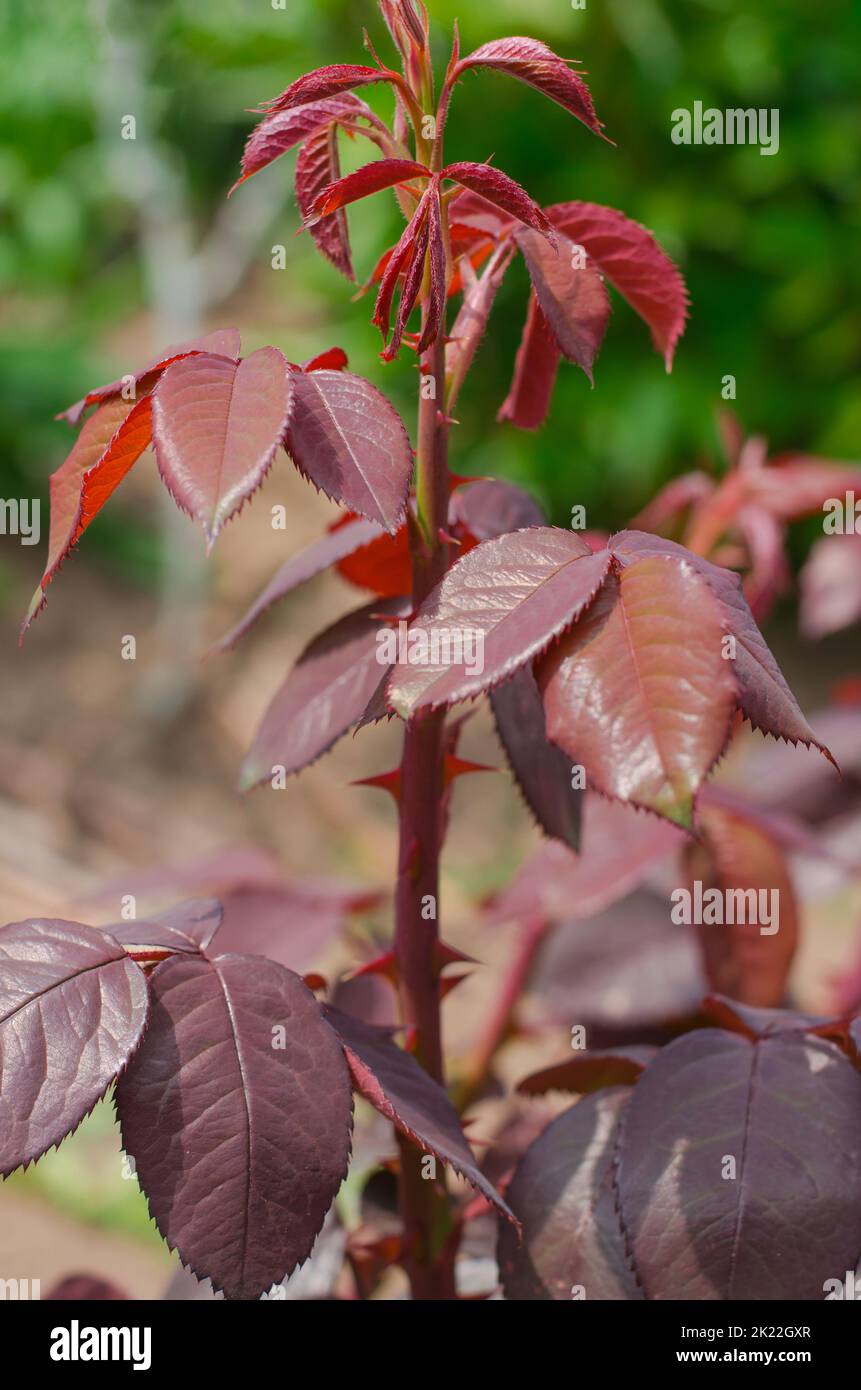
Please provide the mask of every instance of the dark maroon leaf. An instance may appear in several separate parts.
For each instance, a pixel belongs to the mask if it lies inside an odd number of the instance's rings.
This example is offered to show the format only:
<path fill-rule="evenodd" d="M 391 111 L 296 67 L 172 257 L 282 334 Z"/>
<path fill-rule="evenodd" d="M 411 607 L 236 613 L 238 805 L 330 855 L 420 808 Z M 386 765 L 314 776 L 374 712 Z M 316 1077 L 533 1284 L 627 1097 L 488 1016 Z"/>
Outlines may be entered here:
<path fill-rule="evenodd" d="M 737 650 L 733 665 L 739 688 L 739 704 L 743 714 L 753 726 L 765 733 L 796 743 L 812 744 L 830 758 L 827 748 L 816 739 L 788 686 L 754 619 L 744 596 L 740 577 L 732 572 L 712 564 L 671 541 L 639 532 L 627 531 L 619 534 L 609 543 L 613 552 L 624 565 L 647 555 L 675 555 L 696 568 L 720 603 L 726 625 L 736 638 Z"/>
<path fill-rule="evenodd" d="M 861 1155 L 861 1076 L 833 1042 L 787 1030 L 754 1042 L 738 1035 L 705 1029 L 680 1038 L 661 1051 L 635 1087 L 625 1118 L 618 1167 L 619 1216 L 629 1253 L 647 1298 L 822 1300 L 825 1279 L 842 1278 L 856 1265 L 861 1244 L 861 1216 L 847 1174 L 857 1173 Z M 728 1175 L 728 1160 L 734 1160 L 735 1176 Z"/>
<path fill-rule="evenodd" d="M 562 355 L 536 297 L 533 291 L 530 295 L 527 317 L 515 364 L 514 378 L 509 393 L 498 414 L 499 421 L 511 423 L 522 429 L 537 430 L 547 418 L 557 378 L 559 364 Z"/>
<path fill-rule="evenodd" d="M 479 164 L 468 162 L 459 162 L 447 166 L 442 173 L 442 177 L 453 181 L 490 202 L 507 214 L 541 233 L 551 244 L 555 244 L 555 233 L 542 210 L 520 185 L 500 170 L 488 164 Z"/>
<path fill-rule="evenodd" d="M 829 1020 L 822 1017 L 798 1013 L 792 1010 L 754 1007 L 720 995 L 711 995 L 703 1000 L 702 1009 L 704 1015 L 723 1029 L 741 1034 L 752 1041 L 784 1032 L 804 1033 L 814 1031 L 829 1024 Z"/>
<path fill-rule="evenodd" d="M 322 1017 L 316 1000 L 297 975 L 261 957 L 230 955 L 213 958 L 176 957 L 158 966 L 151 978 L 152 1016 L 145 1043 L 116 1091 L 124 1148 L 133 1158 L 152 1215 L 167 1243 L 197 1276 L 208 1278 L 231 1299 L 255 1299 L 307 1258 L 346 1172 L 350 1151 L 351 1107 L 349 1076 L 337 1038 Z"/>
<path fill-rule="evenodd" d="M 527 668 L 493 690 L 490 697 L 497 730 L 513 774 L 527 805 L 543 832 L 577 851 L 580 841 L 580 826 L 583 792 L 574 788 L 571 759 L 547 739 L 544 707 L 531 669 Z"/>
<path fill-rule="evenodd" d="M 396 75 L 384 69 L 348 64 L 331 64 L 296 79 L 282 94 L 263 104 L 270 113 L 283 111 L 343 94 L 353 89 L 382 81 L 392 82 Z"/>
<path fill-rule="evenodd" d="M 319 251 L 349 280 L 355 281 L 346 213 L 342 209 L 321 220 L 311 221 L 314 205 L 321 192 L 340 178 L 340 159 L 338 145 L 337 125 L 332 123 L 316 130 L 304 142 L 296 159 L 295 190 L 301 214 Z"/>
<path fill-rule="evenodd" d="M 316 761 L 360 719 L 387 669 L 385 661 L 381 663 L 378 635 L 386 630 L 388 619 L 409 614 L 409 601 L 378 601 L 348 615 L 318 636 L 305 650 L 270 705 L 241 769 L 240 788 L 246 791 L 272 778 L 276 766 L 289 776 Z"/>
<path fill-rule="evenodd" d="M 593 364 L 606 332 L 610 309 L 609 300 L 600 275 L 588 262 L 580 265 L 581 251 L 564 234 L 557 237 L 557 247 L 549 246 L 545 238 L 528 228 L 516 233 L 517 243 L 524 256 L 538 301 L 552 336 L 565 357 L 580 366 L 591 382 Z"/>
<path fill-rule="evenodd" d="M 149 916 L 143 920 L 129 920 L 111 924 L 103 929 L 130 952 L 153 947 L 180 954 L 197 954 L 207 949 L 220 926 L 224 915 L 223 904 L 213 899 L 188 901 L 166 911 Z"/>
<path fill-rule="evenodd" d="M 329 568 L 385 533 L 377 523 L 357 517 L 338 529 L 329 532 L 302 552 L 285 562 L 243 617 L 212 649 L 213 653 L 229 649 L 248 632 L 262 615 L 273 605 L 311 578 Z"/>
<path fill-rule="evenodd" d="M 394 532 L 404 513 L 412 469 L 412 451 L 406 430 L 396 411 L 382 394 L 366 380 L 345 371 L 315 371 L 311 373 L 291 372 L 291 408 L 286 446 L 298 469 L 329 497 Z"/>
<path fill-rule="evenodd" d="M 563 59 L 542 42 L 532 38 L 516 36 L 490 41 L 459 61 L 455 69 L 456 78 L 471 68 L 488 68 L 508 74 L 535 88 L 576 116 L 594 133 L 604 138 L 602 124 L 597 117 L 588 88 L 581 75 L 571 70 Z"/>
<path fill-rule="evenodd" d="M 248 137 L 241 162 L 242 173 L 236 187 L 324 126 L 341 120 L 352 121 L 359 119 L 377 121 L 369 106 L 350 92 L 282 111 L 275 111 L 264 117 Z"/>
<path fill-rule="evenodd" d="M 333 1006 L 351 1017 L 376 1026 L 391 1028 L 391 1020 L 396 1016 L 398 1004 L 394 986 L 389 978 L 375 973 L 350 975 L 334 984 L 330 997 Z"/>
<path fill-rule="evenodd" d="M 483 479 L 460 486 L 451 498 L 449 520 L 450 526 L 464 526 L 477 541 L 485 541 L 515 531 L 545 524 L 545 517 L 539 504 L 531 495 L 516 485 L 495 479 Z"/>
<path fill-rule="evenodd" d="M 225 923 L 219 934 L 219 946 L 226 950 L 262 955 L 303 975 L 318 965 L 331 946 L 343 937 L 349 918 L 348 909 L 341 903 L 303 893 L 301 880 L 278 886 L 242 884 L 223 893 Z"/>
<path fill-rule="evenodd" d="M 527 1150 L 508 1189 L 509 1202 L 523 1226 L 522 1242 L 504 1226 L 500 1232 L 498 1256 L 504 1291 L 507 1299 L 535 1301 L 570 1301 L 575 1290 L 587 1300 L 640 1300 L 645 1296 L 631 1267 L 616 1212 L 614 1169 L 620 1127 L 632 1092 L 614 1088 L 588 1096 L 555 1120 Z"/>
<path fill-rule="evenodd" d="M 552 527 L 532 528 L 482 543 L 457 562 L 422 606 L 410 629 L 410 648 L 392 672 L 388 690 L 390 705 L 405 718 L 424 708 L 435 708 L 467 699 L 501 682 L 541 654 L 576 618 L 591 601 L 605 579 L 610 561 L 609 553 L 596 556 L 576 534 Z M 480 641 L 484 651 L 468 660 L 457 660 L 457 644 L 446 646 L 447 634 L 459 634 L 464 653 L 467 634 L 477 649 Z M 427 645 L 427 660 L 417 665 L 415 656 L 425 657 L 419 644 Z"/>
<path fill-rule="evenodd" d="M 723 782 L 711 782 L 703 791 L 700 804 L 705 808 L 714 807 L 753 825 L 784 851 L 829 863 L 851 875 L 861 872 L 861 860 L 857 853 L 843 853 L 797 815 L 752 799 L 752 795 L 741 795 Z"/>
<path fill-rule="evenodd" d="M 569 1059 L 532 1074 L 519 1083 L 517 1089 L 521 1094 L 540 1095 L 552 1090 L 570 1092 L 583 1095 L 614 1086 L 629 1086 L 635 1084 L 656 1052 L 655 1048 L 643 1046 L 574 1053 Z"/>
<path fill-rule="evenodd" d="M 75 923 L 33 919 L 0 928 L 0 1177 L 32 1162 L 69 1135 L 90 1112 L 135 1053 L 147 1024 L 148 1006 L 147 988 L 143 973 L 108 935 Z"/>
<path fill-rule="evenodd" d="M 727 746 L 738 699 L 733 663 L 724 657 L 724 616 L 709 586 L 694 567 L 673 557 L 657 555 L 611 572 L 593 605 L 538 666 L 536 673 L 544 700 L 549 738 L 585 769 L 588 786 L 618 800 L 656 812 L 691 830 L 698 789 Z"/>
<path fill-rule="evenodd" d="M 572 202 L 545 209 L 551 223 L 573 243 L 583 247 L 587 254 L 651 329 L 654 343 L 670 371 L 676 345 L 684 330 L 688 309 L 687 289 L 680 272 L 648 231 L 615 209 L 589 203 Z"/>
<path fill-rule="evenodd" d="M 222 528 L 262 483 L 281 441 L 288 418 L 289 386 L 286 360 L 276 348 L 263 348 L 237 364 L 211 354 L 201 354 L 175 362 L 161 377 L 153 397 L 153 429 L 158 465 L 165 483 L 178 505 L 203 525 L 210 548 Z"/>
<path fill-rule="evenodd" d="M 356 1089 L 403 1134 L 453 1168 L 504 1215 L 511 1219 L 509 1208 L 480 1170 L 462 1129 L 457 1113 L 443 1088 L 438 1085 L 410 1055 L 392 1041 L 390 1030 L 376 1028 L 329 1006 L 324 1008 L 324 1015 L 342 1040 Z"/>

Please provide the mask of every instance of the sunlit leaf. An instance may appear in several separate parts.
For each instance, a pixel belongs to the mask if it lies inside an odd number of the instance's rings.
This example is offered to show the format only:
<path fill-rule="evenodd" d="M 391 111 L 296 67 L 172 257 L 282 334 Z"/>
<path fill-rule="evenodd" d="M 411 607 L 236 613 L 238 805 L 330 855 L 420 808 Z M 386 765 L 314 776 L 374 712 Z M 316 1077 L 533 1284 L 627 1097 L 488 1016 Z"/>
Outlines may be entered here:
<path fill-rule="evenodd" d="M 536 527 L 484 542 L 456 563 L 425 602 L 410 627 L 409 648 L 392 672 L 387 693 L 391 706 L 404 717 L 469 698 L 500 683 L 543 652 L 592 600 L 610 568 L 609 553 L 597 557 L 574 532 Z"/>
<path fill-rule="evenodd" d="M 655 556 L 611 573 L 593 605 L 539 666 L 538 677 L 546 705 L 548 737 L 586 770 L 587 785 L 622 801 L 653 810 L 690 829 L 697 791 L 728 743 L 738 694 L 732 664 L 723 654 L 724 621 L 716 599 L 694 567 L 679 560 Z"/>
<path fill-rule="evenodd" d="M 174 363 L 161 378 L 153 399 L 153 430 L 157 459 L 163 479 L 177 504 L 203 525 L 210 548 L 223 527 L 262 483 L 284 434 L 289 408 L 289 387 L 286 360 L 276 348 L 263 348 L 237 364 L 213 355 L 199 355 Z"/>

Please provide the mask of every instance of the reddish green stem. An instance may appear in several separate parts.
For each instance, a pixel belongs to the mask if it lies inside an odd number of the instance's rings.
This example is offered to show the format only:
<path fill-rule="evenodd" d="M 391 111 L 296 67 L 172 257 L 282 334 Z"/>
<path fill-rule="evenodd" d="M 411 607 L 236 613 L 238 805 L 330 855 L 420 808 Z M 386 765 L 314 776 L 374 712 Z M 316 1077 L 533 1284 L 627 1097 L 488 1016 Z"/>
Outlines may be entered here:
<path fill-rule="evenodd" d="M 417 1058 L 435 1080 L 444 1085 L 439 982 L 437 963 L 439 877 L 442 825 L 444 710 L 417 716 L 406 726 L 401 764 L 399 857 L 395 909 L 395 954 L 403 1020 L 411 1035 Z M 416 608 L 445 574 L 450 556 L 445 534 L 449 492 L 446 421 L 441 409 L 445 378 L 445 325 L 421 367 L 417 462 L 417 519 L 410 532 Z M 452 1223 L 443 1185 L 423 1175 L 421 1154 L 409 1143 L 401 1143 L 401 1205 L 407 1266 L 414 1298 L 454 1298 L 454 1242 L 450 1239 Z"/>

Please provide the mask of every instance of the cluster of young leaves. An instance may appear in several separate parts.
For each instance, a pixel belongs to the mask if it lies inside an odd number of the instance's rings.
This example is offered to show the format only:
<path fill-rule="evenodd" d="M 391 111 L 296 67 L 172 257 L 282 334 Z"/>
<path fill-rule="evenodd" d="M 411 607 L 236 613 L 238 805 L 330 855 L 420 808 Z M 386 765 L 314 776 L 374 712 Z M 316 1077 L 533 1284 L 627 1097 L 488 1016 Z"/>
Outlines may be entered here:
<path fill-rule="evenodd" d="M 484 331 L 507 266 L 518 249 L 526 259 L 533 286 L 513 387 L 498 417 L 525 428 L 536 428 L 545 419 L 561 357 L 577 363 L 589 377 L 607 327 L 611 307 L 604 284 L 605 276 L 646 322 L 669 370 L 687 315 L 687 293 L 680 273 L 647 231 L 614 209 L 575 201 L 543 209 L 504 172 L 488 164 L 460 162 L 435 170 L 410 158 L 381 132 L 378 118 L 349 90 L 379 80 L 399 85 L 398 76 L 387 69 L 336 65 L 300 79 L 273 101 L 246 145 L 241 183 L 298 144 L 297 193 L 302 215 L 320 250 L 347 276 L 354 279 L 345 210 L 350 204 L 386 188 L 394 188 L 407 220 L 400 240 L 382 255 L 364 289 L 378 287 L 373 319 L 383 334 L 385 361 L 398 354 L 412 311 L 424 300 L 430 306 L 422 335 L 408 338 L 421 354 L 437 336 L 447 296 L 463 293 L 463 304 L 451 331 L 447 351 L 447 404 L 452 406 Z M 577 116 L 595 134 L 603 133 L 584 80 L 544 45 L 527 37 L 493 41 L 462 59 L 456 42 L 437 119 L 443 128 L 452 89 L 469 69 L 494 69 L 528 83 Z M 337 146 L 337 131 L 366 134 L 385 156 L 340 179 Z M 328 151 L 314 183 L 304 177 L 310 149 Z M 393 298 L 400 283 L 400 303 L 390 340 Z M 488 261 L 480 280 L 475 270 Z"/>
<path fill-rule="evenodd" d="M 507 1218 L 509 1208 L 481 1173 L 447 1094 L 394 1039 L 394 1029 L 372 1027 L 319 1002 L 298 974 L 273 960 L 249 954 L 221 953 L 213 943 L 222 918 L 221 905 L 198 899 L 152 918 L 99 929 L 67 921 L 29 920 L 0 928 L 0 1177 L 29 1164 L 72 1133 L 113 1084 L 125 1152 L 131 1157 L 158 1229 L 186 1266 L 234 1299 L 256 1299 L 306 1259 L 347 1171 L 350 1155 L 353 1090 L 365 1098 L 412 1143 L 455 1169 Z"/>
<path fill-rule="evenodd" d="M 746 597 L 758 620 L 763 620 L 789 586 L 791 573 L 787 545 L 787 529 L 790 523 L 822 513 L 831 498 L 842 502 L 847 492 L 861 496 L 861 471 L 854 465 L 793 452 L 769 458 L 767 441 L 757 435 L 746 440 L 739 421 L 728 411 L 722 411 L 718 422 L 729 469 L 719 483 L 705 471 L 692 472 L 670 482 L 631 524 L 682 541 L 691 551 L 743 572 Z M 811 636 L 818 636 L 854 621 L 861 611 L 861 586 L 851 578 L 859 569 L 854 536 L 827 537 L 818 543 L 802 577 L 802 625 Z"/>
<path fill-rule="evenodd" d="M 561 1088 L 583 1097 L 544 1131 L 521 1160 L 506 1195 L 523 1226 L 523 1238 L 500 1231 L 499 1258 L 506 1297 L 521 1300 L 570 1300 L 733 1299 L 822 1300 L 830 1279 L 840 1284 L 856 1266 L 861 1245 L 861 1220 L 852 1194 L 861 1166 L 861 1020 L 825 1020 L 782 1011 L 752 1009 L 715 995 L 706 1003 L 709 1026 L 686 1034 L 660 1050 L 639 1047 L 575 1056 L 562 1071 L 526 1080 L 520 1088 L 530 1094 Z"/>

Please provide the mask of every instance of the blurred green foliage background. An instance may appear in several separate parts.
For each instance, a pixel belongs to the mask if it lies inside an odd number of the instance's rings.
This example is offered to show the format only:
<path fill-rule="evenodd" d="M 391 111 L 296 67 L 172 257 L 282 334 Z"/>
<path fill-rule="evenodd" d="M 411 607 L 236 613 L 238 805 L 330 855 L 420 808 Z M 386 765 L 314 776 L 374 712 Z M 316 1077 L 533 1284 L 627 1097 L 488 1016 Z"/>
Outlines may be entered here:
<path fill-rule="evenodd" d="M 492 37 L 527 31 L 585 64 L 597 108 L 618 148 L 597 141 L 578 122 L 518 83 L 492 74 L 472 75 L 459 89 L 450 127 L 450 157 L 494 158 L 544 203 L 573 197 L 613 204 L 650 227 L 685 270 L 692 297 L 692 320 L 669 378 L 642 326 L 618 298 L 592 392 L 582 374 L 565 365 L 550 424 L 536 437 L 495 425 L 495 413 L 507 391 L 525 303 L 524 267 L 511 272 L 460 412 L 460 471 L 497 474 L 531 484 L 562 522 L 575 502 L 586 502 L 591 526 L 623 524 L 667 477 L 718 456 L 713 417 L 725 373 L 738 378 L 737 409 L 748 428 L 765 432 L 774 444 L 851 457 L 857 453 L 861 403 L 854 385 L 861 354 L 858 162 L 861 134 L 857 81 L 861 10 L 852 0 L 757 0 L 590 0 L 582 10 L 565 0 L 430 0 L 441 64 L 455 14 L 466 51 Z M 0 0 L 0 494 L 46 496 L 46 479 L 68 448 L 68 432 L 51 418 L 81 391 L 153 350 L 153 277 L 175 239 L 193 258 L 220 217 L 255 107 L 305 70 L 331 61 L 362 61 L 362 25 L 382 50 L 388 42 L 373 0 L 282 0 L 194 0 L 77 0 L 45 6 L 32 0 Z M 352 367 L 379 382 L 411 419 L 414 376 L 408 360 L 383 368 L 368 301 L 353 306 L 348 286 L 299 239 L 288 155 L 234 198 L 265 198 L 257 243 L 222 306 L 210 285 L 206 321 L 239 324 L 249 348 L 274 340 L 295 360 L 337 340 L 349 350 Z M 769 159 L 754 148 L 675 146 L 670 139 L 672 110 L 699 100 L 709 106 L 779 107 L 781 151 Z M 120 508 L 98 522 L 91 544 L 109 549 L 114 562 L 142 575 L 158 556 L 145 531 L 127 527 Z M 357 267 L 366 274 L 398 222 L 392 203 L 383 197 L 352 218 Z M 273 276 L 270 247 L 280 240 L 288 249 L 288 271 Z M 119 116 L 136 115 L 137 140 L 120 141 Z M 159 227 L 166 190 L 178 231 Z M 369 98 L 385 112 L 391 97 L 381 88 Z M 364 143 L 348 161 L 374 157 Z"/>

